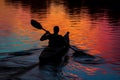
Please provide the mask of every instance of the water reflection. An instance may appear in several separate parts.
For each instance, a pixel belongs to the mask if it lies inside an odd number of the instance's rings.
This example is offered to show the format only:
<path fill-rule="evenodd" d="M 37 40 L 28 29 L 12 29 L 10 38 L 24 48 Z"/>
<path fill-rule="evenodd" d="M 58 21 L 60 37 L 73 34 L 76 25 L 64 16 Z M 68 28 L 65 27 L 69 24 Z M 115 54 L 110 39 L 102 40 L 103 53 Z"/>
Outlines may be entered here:
<path fill-rule="evenodd" d="M 48 9 L 50 5 L 47 3 L 51 3 L 50 2 L 49 0 L 33 0 L 35 1 L 31 0 L 4 0 L 10 5 L 14 5 L 12 6 L 17 7 L 20 3 L 21 7 L 26 8 L 30 7 L 31 13 L 35 14 L 33 13 L 35 13 L 40 15 L 41 17 L 39 18 L 46 17 L 47 12 L 47 8 Z"/>
<path fill-rule="evenodd" d="M 41 47 L 41 45 L 47 45 L 45 41 L 45 43 L 40 43 L 39 40 L 39 36 L 41 36 L 44 32 L 33 28 L 30 24 L 30 22 L 31 18 L 32 18 L 40 22 L 44 27 L 52 32 L 53 26 L 55 25 L 59 25 L 61 30 L 60 29 L 60 34 L 64 35 L 66 31 L 70 31 L 70 34 L 71 44 L 83 49 L 88 49 L 91 54 L 95 54 L 100 55 L 106 59 L 108 63 L 112 63 L 113 64 L 110 70 L 106 70 L 107 68 L 103 66 L 97 67 L 80 65 L 76 63 L 70 63 L 73 65 L 69 65 L 68 64 L 67 69 L 71 71 L 70 73 L 76 73 L 77 75 L 82 76 L 78 74 L 81 71 L 85 72 L 83 75 L 86 73 L 90 75 L 94 74 L 95 75 L 99 75 L 100 71 L 102 74 L 110 74 L 108 73 L 113 71 L 111 69 L 114 69 L 115 71 L 119 70 L 119 54 L 120 50 L 119 47 L 120 41 L 119 43 L 120 37 L 120 26 L 119 28 L 120 22 L 120 13 L 119 9 L 120 5 L 118 4 L 119 2 L 111 0 L 2 0 L 1 3 L 2 4 L 0 16 L 0 23 L 1 21 L 0 28 L 0 45 L 1 49 L 5 49 L 4 51 L 0 50 L 0 52 L 9 51 L 19 50 L 19 48 L 24 49 L 22 50 L 32 48 Z M 13 47 L 13 49 L 12 50 L 8 47 Z M 113 65 L 116 65 L 117 63 L 117 67 L 114 67 Z"/>
<path fill-rule="evenodd" d="M 115 46 L 120 46 L 116 43 L 119 43 L 118 38 L 119 40 L 119 31 L 120 19 L 119 12 L 120 12 L 118 8 L 119 6 L 117 2 L 118 1 L 115 1 L 109 0 L 109 2 L 106 0 L 107 1 L 99 0 L 90 1 L 86 0 L 58 0 L 38 0 L 32 1 L 34 0 L 5 0 L 6 4 L 8 5 L 12 5 L 15 7 L 13 8 L 18 8 L 18 9 L 22 7 L 22 9 L 29 10 L 30 10 L 31 13 L 30 14 L 31 17 L 36 19 L 42 23 L 48 30 L 52 31 L 52 26 L 56 25 L 56 24 L 61 26 L 62 30 L 62 32 L 60 33 L 64 34 L 66 30 L 69 30 L 71 33 L 71 41 L 73 41 L 73 44 L 78 45 L 78 47 L 82 45 L 79 44 L 83 44 L 83 48 L 91 47 L 95 48 L 97 44 L 98 45 L 102 47 L 103 47 L 104 44 L 100 43 L 99 45 L 99 42 L 109 42 L 106 44 L 110 45 L 109 44 L 113 43 L 113 40 L 115 40 Z M 77 40 L 79 35 L 79 39 L 80 40 L 76 41 L 76 38 Z M 31 19 L 27 19 L 28 21 Z M 103 37 L 106 36 L 106 38 Z M 87 45 L 87 47 L 84 46 Z M 111 34 L 109 35 L 106 34 Z M 99 37 L 96 36 L 98 35 Z M 24 13 L 26 13 L 25 11 Z M 92 43 L 93 41 L 94 43 Z M 95 45 L 93 44 L 95 43 Z M 112 49 L 111 47 L 110 49 Z M 19 13 L 20 15 L 20 12 Z M 21 13 L 22 15 L 22 12 Z M 112 40 L 111 39 L 112 37 Z"/>
<path fill-rule="evenodd" d="M 48 14 L 49 9 L 52 3 L 55 3 L 57 5 L 65 5 L 63 6 L 67 8 L 65 8 L 67 12 L 67 14 L 68 12 L 70 16 L 74 17 L 74 15 L 81 15 L 80 14 L 81 8 L 85 8 L 88 9 L 88 15 L 89 13 L 92 19 L 90 20 L 95 20 L 105 16 L 107 15 L 108 17 L 108 21 L 109 19 L 110 24 L 117 25 L 117 27 L 120 23 L 119 24 L 120 18 L 120 14 L 119 16 L 120 12 L 118 8 L 119 6 L 119 5 L 117 1 L 113 1 L 111 0 L 107 1 L 99 0 L 90 1 L 86 0 L 60 0 L 58 1 L 54 0 L 48 1 L 50 0 L 34 0 L 36 1 L 30 0 L 4 0 L 9 4 L 13 4 L 16 8 L 20 3 L 24 9 L 25 8 L 28 6 L 30 6 L 32 14 L 33 13 L 34 13 L 38 14 L 42 16 Z M 79 17 L 81 16 L 77 16 Z"/>

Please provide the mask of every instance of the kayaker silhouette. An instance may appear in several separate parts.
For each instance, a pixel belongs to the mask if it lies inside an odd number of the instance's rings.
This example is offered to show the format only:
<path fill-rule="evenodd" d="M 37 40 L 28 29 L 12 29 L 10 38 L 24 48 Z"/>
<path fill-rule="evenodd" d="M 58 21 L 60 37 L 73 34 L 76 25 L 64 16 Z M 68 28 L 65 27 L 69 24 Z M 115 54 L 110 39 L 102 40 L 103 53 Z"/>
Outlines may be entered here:
<path fill-rule="evenodd" d="M 62 67 L 66 65 L 68 62 L 69 58 L 67 53 L 69 49 L 70 45 L 69 47 L 69 32 L 68 32 L 63 36 L 58 34 L 59 32 L 59 26 L 54 26 L 53 31 L 54 33 L 52 34 L 47 30 L 43 28 L 41 24 L 35 20 L 32 19 L 31 21 L 31 25 L 36 28 L 40 30 L 44 30 L 46 33 L 43 35 L 42 36 L 40 39 L 40 41 L 49 40 L 49 43 L 47 47 L 45 48 L 44 49 L 41 53 L 39 57 L 39 66 L 40 70 L 45 70 L 45 71 L 47 70 L 51 72 L 51 71 L 56 73 L 57 72 L 55 71 L 60 72 L 62 71 Z"/>
<path fill-rule="evenodd" d="M 49 31 L 45 31 L 47 32 L 39 39 L 42 41 L 47 40 L 48 38 L 49 42 L 48 47 L 58 47 L 56 48 L 63 47 L 68 47 L 69 45 L 66 41 L 64 37 L 63 36 L 58 34 L 59 32 L 59 26 L 54 26 L 53 30 L 54 32 L 52 35 Z"/>
<path fill-rule="evenodd" d="M 66 41 L 70 41 L 69 40 L 65 38 L 65 37 L 69 35 L 69 32 L 66 33 L 65 36 L 60 35 L 58 34 L 59 32 L 59 26 L 54 26 L 53 31 L 55 33 L 51 34 L 49 31 L 45 31 L 47 32 L 43 35 L 42 36 L 40 39 L 40 41 L 49 40 L 49 42 L 48 46 L 44 49 L 39 57 L 40 63 L 40 65 L 44 65 L 49 64 L 56 66 L 58 66 L 62 64 L 60 63 L 64 61 L 62 60 L 63 58 L 66 54 L 69 48 L 69 43 Z"/>

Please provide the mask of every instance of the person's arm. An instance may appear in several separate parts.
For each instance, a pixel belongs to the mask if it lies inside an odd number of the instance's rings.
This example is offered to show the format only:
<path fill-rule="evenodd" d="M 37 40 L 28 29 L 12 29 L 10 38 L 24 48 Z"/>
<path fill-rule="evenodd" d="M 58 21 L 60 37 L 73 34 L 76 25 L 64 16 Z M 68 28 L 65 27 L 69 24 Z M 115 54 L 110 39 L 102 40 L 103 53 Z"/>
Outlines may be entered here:
<path fill-rule="evenodd" d="M 47 40 L 49 38 L 50 34 L 49 30 L 48 32 L 47 30 L 46 32 L 40 39 L 40 41 Z"/>

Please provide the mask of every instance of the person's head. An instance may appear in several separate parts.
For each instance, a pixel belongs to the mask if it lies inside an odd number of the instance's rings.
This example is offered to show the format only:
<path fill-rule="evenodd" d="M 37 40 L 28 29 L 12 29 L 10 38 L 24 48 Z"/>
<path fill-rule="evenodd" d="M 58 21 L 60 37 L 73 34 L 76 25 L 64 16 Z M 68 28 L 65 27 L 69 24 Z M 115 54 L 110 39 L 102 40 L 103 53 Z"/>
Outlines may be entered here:
<path fill-rule="evenodd" d="M 59 30 L 59 26 L 54 26 L 54 33 L 57 34 L 58 34 Z"/>

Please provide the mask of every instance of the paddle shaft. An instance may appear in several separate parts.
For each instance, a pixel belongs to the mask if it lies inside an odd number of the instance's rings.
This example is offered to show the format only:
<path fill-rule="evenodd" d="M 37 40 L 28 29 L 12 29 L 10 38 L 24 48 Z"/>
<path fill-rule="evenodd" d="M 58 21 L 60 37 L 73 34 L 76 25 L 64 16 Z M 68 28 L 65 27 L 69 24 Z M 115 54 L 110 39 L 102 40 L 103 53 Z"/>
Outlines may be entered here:
<path fill-rule="evenodd" d="M 43 28 L 41 29 L 47 32 L 47 30 Z"/>

